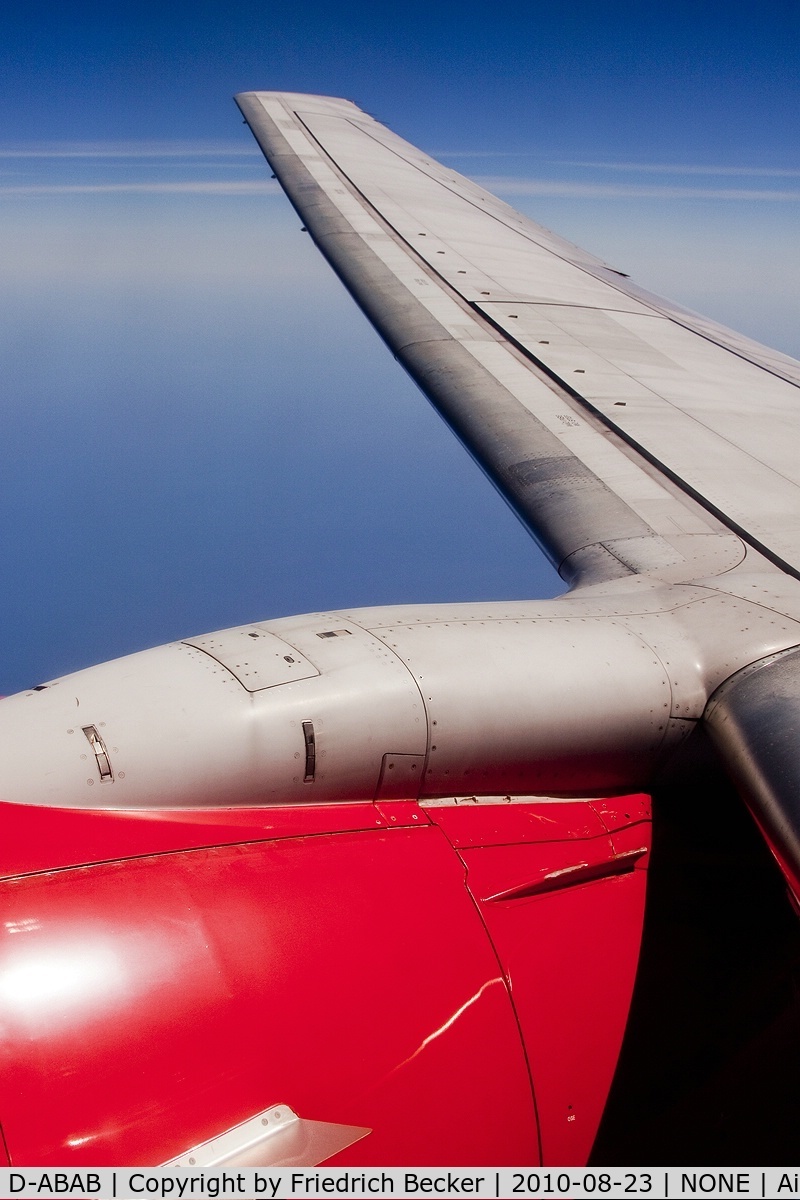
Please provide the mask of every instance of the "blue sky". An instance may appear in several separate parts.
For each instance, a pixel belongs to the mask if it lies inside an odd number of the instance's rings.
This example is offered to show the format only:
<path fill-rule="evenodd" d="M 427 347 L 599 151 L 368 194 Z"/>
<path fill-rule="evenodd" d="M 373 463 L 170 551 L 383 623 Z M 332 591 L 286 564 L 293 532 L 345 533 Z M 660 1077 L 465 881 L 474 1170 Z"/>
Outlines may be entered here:
<path fill-rule="evenodd" d="M 230 98 L 235 90 L 282 88 L 345 95 L 463 173 L 486 180 L 512 204 L 632 274 L 636 280 L 800 357 L 797 114 L 800 110 L 800 6 L 792 4 L 533 3 L 420 5 L 209 3 L 8 3 L 0 16 L 0 358 L 5 436 L 0 491 L 0 554 L 2 562 L 0 692 L 10 692 L 83 665 L 182 636 L 290 612 L 361 604 L 552 595 L 559 584 L 524 532 L 386 351 L 298 227 Z"/>

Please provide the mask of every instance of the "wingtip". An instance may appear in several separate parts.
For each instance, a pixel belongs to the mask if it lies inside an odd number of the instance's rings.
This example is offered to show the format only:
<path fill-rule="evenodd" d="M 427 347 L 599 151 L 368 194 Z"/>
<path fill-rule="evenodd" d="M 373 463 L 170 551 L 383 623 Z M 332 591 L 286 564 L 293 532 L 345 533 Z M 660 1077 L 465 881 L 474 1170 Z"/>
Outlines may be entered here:
<path fill-rule="evenodd" d="M 277 90 L 248 90 L 234 94 L 234 99 L 238 104 L 240 100 L 276 100 L 293 106 L 298 104 L 319 103 L 329 106 L 344 106 L 362 111 L 354 101 L 341 96 Z"/>

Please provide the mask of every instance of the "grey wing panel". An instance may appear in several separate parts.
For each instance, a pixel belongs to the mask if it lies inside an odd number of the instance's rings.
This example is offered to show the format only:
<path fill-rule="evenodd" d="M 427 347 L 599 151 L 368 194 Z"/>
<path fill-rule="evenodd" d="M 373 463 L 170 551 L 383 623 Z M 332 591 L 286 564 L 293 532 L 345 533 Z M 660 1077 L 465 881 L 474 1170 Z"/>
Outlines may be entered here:
<path fill-rule="evenodd" d="M 574 305 L 522 304 L 481 304 L 481 310 L 565 386 L 571 386 L 606 422 L 686 490 L 703 501 L 751 542 L 783 565 L 798 569 L 800 540 L 800 489 L 798 482 L 800 390 L 789 381 L 674 322 L 652 314 L 602 310 Z"/>
<path fill-rule="evenodd" d="M 567 578 L 591 581 L 640 571 L 675 580 L 730 570 L 743 556 L 742 543 L 725 522 L 760 546 L 773 514 L 768 512 L 755 533 L 735 518 L 728 522 L 726 496 L 708 496 L 704 481 L 683 480 L 681 462 L 662 463 L 687 440 L 684 428 L 651 446 L 638 446 L 636 430 L 617 418 L 628 406 L 626 389 L 639 382 L 624 356 L 633 340 L 650 367 L 691 375 L 692 361 L 670 366 L 669 349 L 639 336 L 641 323 L 668 327 L 794 392 L 792 384 L 691 332 L 653 307 L 611 268 L 528 221 L 475 185 L 429 159 L 345 101 L 272 93 L 249 93 L 236 98 L 252 130 L 312 236 L 381 334 Z M 622 363 L 603 359 L 605 407 L 585 384 L 588 368 L 569 357 L 574 346 L 597 357 L 610 331 L 625 346 Z M 542 323 L 567 313 L 569 321 L 556 336 L 542 337 Z M 690 399 L 678 415 L 697 424 Z M 790 544 L 770 548 L 773 557 L 787 557 Z M 679 412 L 673 398 L 658 397 L 663 406 Z M 590 347 L 581 319 L 592 325 Z"/>

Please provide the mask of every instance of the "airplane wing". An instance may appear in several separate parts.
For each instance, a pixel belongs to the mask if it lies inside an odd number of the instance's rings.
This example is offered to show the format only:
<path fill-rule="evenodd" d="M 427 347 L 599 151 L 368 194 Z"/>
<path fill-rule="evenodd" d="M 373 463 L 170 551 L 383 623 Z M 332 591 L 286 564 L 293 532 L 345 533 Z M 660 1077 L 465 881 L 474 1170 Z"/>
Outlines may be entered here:
<path fill-rule="evenodd" d="M 583 1163 L 598 1144 L 607 1161 L 690 1156 L 685 1135 L 729 1121 L 720 1159 L 739 1151 L 741 1123 L 768 1127 L 782 1161 L 797 1140 L 796 1081 L 774 1101 L 775 1068 L 795 1061 L 800 944 L 781 878 L 718 768 L 721 760 L 747 802 L 800 908 L 800 586 L 798 364 L 640 290 L 619 272 L 532 223 L 341 100 L 261 92 L 239 95 L 238 103 L 309 232 L 386 341 L 573 587 L 558 600 L 395 606 L 280 618 L 184 639 L 41 684 L 0 703 L 0 1028 L 8 1084 L 0 1151 L 17 1163 L 159 1162 L 208 1164 Z M 615 1075 L 629 1101 L 616 1125 L 631 1131 L 627 1155 L 595 1137 Z M 665 1127 L 664 1112 L 689 1094 L 698 1104 Z M 642 1113 L 667 1133 L 642 1143 Z"/>
<path fill-rule="evenodd" d="M 236 96 L 239 108 L 311 236 L 389 346 L 539 542 L 566 581 L 577 586 L 638 576 L 670 584 L 761 574 L 745 586 L 723 585 L 750 600 L 759 592 L 767 609 L 794 621 L 800 612 L 794 586 L 800 567 L 800 363 L 635 286 L 626 275 L 534 223 L 470 181 L 407 143 L 346 100 L 296 94 L 253 92 Z M 721 648 L 709 629 L 684 630 L 685 642 L 697 646 L 706 697 L 740 666 L 751 673 L 733 677 L 707 707 L 705 725 L 796 893 L 800 893 L 800 765 L 795 734 L 800 714 L 800 659 L 793 655 L 759 674 L 775 646 L 728 611 L 722 621 L 734 620 Z M 800 642 L 800 629 L 788 630 L 781 654 Z"/>
<path fill-rule="evenodd" d="M 800 363 L 643 291 L 620 272 L 530 221 L 456 172 L 432 160 L 344 99 L 255 91 L 237 96 L 239 107 L 311 236 L 393 351 L 569 582 L 595 582 L 641 572 L 670 582 L 727 572 L 754 549 L 792 576 L 800 573 Z"/>

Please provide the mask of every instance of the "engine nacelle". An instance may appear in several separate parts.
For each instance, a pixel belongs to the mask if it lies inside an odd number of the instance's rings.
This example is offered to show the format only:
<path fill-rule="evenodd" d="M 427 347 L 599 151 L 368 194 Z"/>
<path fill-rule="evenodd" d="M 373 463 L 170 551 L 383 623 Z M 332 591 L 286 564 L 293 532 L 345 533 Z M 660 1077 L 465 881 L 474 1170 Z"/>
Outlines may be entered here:
<path fill-rule="evenodd" d="M 633 987 L 643 916 L 650 825 L 646 797 L 555 801 L 542 796 L 604 796 L 630 790 L 649 774 L 673 732 L 669 683 L 658 655 L 620 620 L 587 617 L 559 602 L 535 606 L 473 605 L 317 614 L 242 627 L 167 645 L 64 677 L 0 703 L 0 864 L 0 1023 L 8 1096 L 0 1123 L 15 1164 L 212 1162 L 337 1164 L 585 1162 L 615 1069 Z"/>
<path fill-rule="evenodd" d="M 566 616 L 563 603 L 554 602 L 551 616 L 507 616 L 508 605 L 364 610 L 353 614 L 326 613 L 249 625 L 166 645 L 69 675 L 0 703 L 0 797 L 13 802 L 100 808 L 234 806 L 495 794 L 589 795 L 641 787 L 670 734 L 670 684 L 663 664 L 641 637 L 613 619 Z"/>

